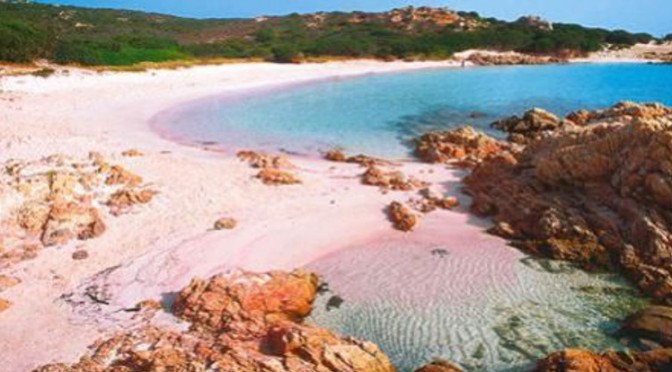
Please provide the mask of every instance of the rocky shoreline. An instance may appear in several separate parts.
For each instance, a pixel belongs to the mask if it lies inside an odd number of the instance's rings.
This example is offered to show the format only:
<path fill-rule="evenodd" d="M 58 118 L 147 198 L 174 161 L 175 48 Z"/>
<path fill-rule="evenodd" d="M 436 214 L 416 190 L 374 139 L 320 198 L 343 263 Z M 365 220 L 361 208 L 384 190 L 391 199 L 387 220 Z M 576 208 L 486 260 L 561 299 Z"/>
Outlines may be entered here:
<path fill-rule="evenodd" d="M 512 245 L 532 254 L 574 262 L 589 270 L 609 270 L 622 273 L 660 304 L 671 305 L 669 209 L 672 205 L 671 168 L 668 164 L 672 150 L 672 109 L 656 104 L 620 103 L 604 110 L 575 112 L 562 119 L 538 108 L 492 124 L 510 135 L 506 141 L 496 140 L 470 128 L 426 134 L 417 140 L 416 154 L 425 162 L 450 164 L 472 170 L 464 180 L 464 191 L 472 197 L 472 212 L 492 218 L 496 225 L 489 232 L 510 240 Z M 193 281 L 168 302 L 143 301 L 131 310 L 142 321 L 133 328 L 94 343 L 78 363 L 71 365 L 56 363 L 35 369 L 40 372 L 166 370 L 204 371 L 210 369 L 264 371 L 395 371 L 388 358 L 372 343 L 345 337 L 303 323 L 321 286 L 316 275 L 298 271 L 262 273 L 236 272 Z M 672 308 L 654 305 L 626 319 L 621 332 L 624 338 L 643 352 L 594 352 L 570 349 L 551 354 L 537 363 L 536 371 L 664 371 L 672 366 Z M 406 178 L 400 171 L 384 172 L 380 167 L 395 167 L 394 163 L 364 156 L 349 157 L 336 150 L 326 153 L 327 160 L 358 163 L 366 169 L 362 177 L 363 184 L 380 187 L 381 191 L 410 190 L 426 187 L 421 181 Z M 294 167 L 285 157 L 243 151 L 238 158 L 263 171 L 290 169 Z M 393 202 L 389 212 L 397 229 L 412 231 L 419 218 L 406 204 Z M 460 371 L 459 367 L 438 359 L 417 371 Z M 449 208 L 455 205 L 423 188 L 426 203 Z M 165 307 L 180 321 L 158 322 L 154 320 Z"/>
<path fill-rule="evenodd" d="M 238 75 L 301 79 L 306 71 L 242 66 L 183 72 L 157 72 L 158 76 L 76 75 L 89 85 L 79 86 L 61 75 L 35 83 L 11 85 L 0 109 L 8 119 L 4 129 L 0 195 L 2 224 L 5 244 L 0 289 L 0 313 L 4 349 L 16 351 L 0 358 L 11 369 L 26 370 L 45 364 L 44 371 L 122 371 L 169 370 L 177 365 L 196 372 L 216 363 L 233 369 L 299 371 L 320 368 L 337 371 L 394 370 L 376 346 L 319 329 L 302 321 L 320 287 L 314 274 L 296 272 L 230 272 L 212 277 L 210 270 L 221 269 L 209 261 L 224 260 L 235 265 L 254 255 L 254 271 L 301 266 L 295 257 L 287 257 L 285 248 L 294 245 L 301 260 L 310 260 L 327 250 L 325 243 L 311 235 L 278 239 L 297 224 L 315 230 L 309 219 L 358 220 L 334 227 L 327 236 L 354 234 L 363 229 L 374 231 L 413 230 L 426 212 L 455 207 L 457 201 L 434 189 L 457 166 L 470 173 L 463 184 L 473 198 L 472 210 L 497 222 L 493 232 L 527 252 L 577 262 L 589 270 L 608 269 L 622 273 L 662 305 L 669 305 L 669 125 L 670 109 L 659 105 L 621 104 L 607 110 L 579 111 L 563 119 L 538 109 L 497 124 L 510 136 L 506 142 L 494 139 L 472 129 L 427 134 L 420 139 L 416 154 L 436 166 L 412 163 L 401 165 L 364 156 L 328 153 L 334 163 L 291 158 L 292 164 L 279 156 L 242 152 L 239 160 L 165 142 L 134 127 L 164 106 L 220 92 L 224 74 L 236 84 Z M 670 368 L 670 314 L 668 306 L 656 306 L 634 315 L 624 323 L 623 335 L 645 351 L 592 353 L 573 350 L 560 351 L 539 363 L 538 370 L 665 370 Z M 114 279 L 138 281 L 127 291 L 152 300 L 131 302 L 117 313 L 134 319 L 112 336 L 113 326 L 71 321 L 73 304 L 56 297 L 76 291 L 100 275 L 126 265 Z M 173 286 L 180 295 L 162 298 L 144 287 L 158 276 L 179 276 L 211 278 Z M 105 105 L 95 106 L 96 125 L 71 102 L 106 101 Z M 460 369 L 447 361 L 434 361 L 420 371 L 452 371 Z M 108 308 L 105 297 L 89 291 L 81 293 L 95 306 Z M 149 106 L 138 113 L 116 115 L 140 101 Z M 340 66 L 313 72 L 313 77 L 331 76 Z M 36 114 L 49 105 L 63 115 Z M 118 97 L 120 86 L 129 87 L 129 97 Z M 120 146 L 142 148 L 119 152 Z M 63 95 L 60 85 L 73 84 Z M 253 253 L 242 249 L 255 242 Z M 87 354 L 85 345 L 98 339 Z M 199 84 L 183 85 L 184 78 Z M 73 356 L 85 354 L 77 364 Z M 59 152 L 69 156 L 48 157 Z M 260 234 L 262 225 L 272 226 Z M 66 346 L 60 340 L 71 337 Z"/>
<path fill-rule="evenodd" d="M 492 218 L 496 225 L 489 232 L 509 240 L 512 245 L 532 254 L 576 263 L 588 270 L 608 270 L 622 273 L 659 304 L 672 305 L 671 246 L 672 208 L 672 109 L 658 104 L 639 104 L 623 102 L 603 110 L 575 112 L 562 119 L 540 109 L 534 109 L 524 114 L 493 123 L 494 127 L 509 133 L 508 141 L 502 142 L 471 130 L 459 129 L 443 133 L 428 134 L 418 139 L 416 153 L 425 161 L 467 165 L 473 170 L 464 180 L 464 191 L 472 197 L 471 211 L 478 215 Z M 624 323 L 623 334 L 636 339 L 652 352 L 625 357 L 615 352 L 602 356 L 580 351 L 569 351 L 553 355 L 539 363 L 538 370 L 664 370 L 672 366 L 669 336 L 672 308 L 661 306 L 634 315 Z"/>

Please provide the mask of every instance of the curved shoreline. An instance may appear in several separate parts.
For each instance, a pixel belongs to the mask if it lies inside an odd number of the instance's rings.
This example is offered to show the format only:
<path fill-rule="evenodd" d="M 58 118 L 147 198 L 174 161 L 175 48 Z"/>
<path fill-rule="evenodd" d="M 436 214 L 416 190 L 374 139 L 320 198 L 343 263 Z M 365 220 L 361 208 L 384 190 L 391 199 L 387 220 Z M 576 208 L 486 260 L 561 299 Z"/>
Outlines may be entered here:
<path fill-rule="evenodd" d="M 263 271 L 303 265 L 318 257 L 359 242 L 364 243 L 379 236 L 395 234 L 382 210 L 391 200 L 406 200 L 410 193 L 391 193 L 383 196 L 376 188 L 359 185 L 358 177 L 362 171 L 358 166 L 292 156 L 304 185 L 279 188 L 265 186 L 253 178 L 255 171 L 235 158 L 166 140 L 153 132 L 149 121 L 160 111 L 192 99 L 205 98 L 217 93 L 237 91 L 290 82 L 307 82 L 327 76 L 345 78 L 370 73 L 400 72 L 431 68 L 451 67 L 444 64 L 399 64 L 360 62 L 293 66 L 270 65 L 218 66 L 176 71 L 159 71 L 140 74 L 96 74 L 77 71 L 47 79 L 23 77 L 6 80 L 0 107 L 0 128 L 5 134 L 0 140 L 0 162 L 12 158 L 37 158 L 59 153 L 83 157 L 90 151 L 98 151 L 142 176 L 161 192 L 150 206 L 122 219 L 110 219 L 108 231 L 98 239 L 46 250 L 37 259 L 18 265 L 14 270 L 23 282 L 19 288 L 3 292 L 15 305 L 0 316 L 0 343 L 0 349 L 16 352 L 0 355 L 0 363 L 13 370 L 24 370 L 53 361 L 73 361 L 92 340 L 126 324 L 109 322 L 97 303 L 93 312 L 83 303 L 75 317 L 65 294 L 82 295 L 82 290 L 94 284 L 109 285 L 117 306 L 108 310 L 132 306 L 135 300 L 160 297 L 195 276 L 205 276 L 233 265 Z M 456 171 L 417 163 L 403 164 L 403 172 L 439 183 L 455 193 L 459 177 Z M 214 221 L 225 215 L 237 218 L 241 226 L 232 232 L 209 232 Z M 472 220 L 457 212 L 444 212 L 434 218 L 452 218 L 460 223 L 473 224 Z M 91 255 L 86 261 L 76 262 L 71 259 L 72 251 L 83 246 Z M 136 158 L 123 158 L 119 152 L 136 147 L 146 155 Z"/>
<path fill-rule="evenodd" d="M 301 187 L 276 188 L 265 186 L 253 178 L 254 171 L 234 158 L 168 141 L 153 133 L 148 122 L 157 112 L 183 102 L 218 94 L 256 87 L 321 78 L 451 67 L 443 63 L 419 64 L 366 62 L 289 66 L 267 64 L 194 68 L 190 70 L 103 74 L 77 71 L 44 79 L 24 76 L 3 80 L 0 128 L 4 134 L 0 141 L 0 162 L 12 158 L 35 159 L 58 153 L 76 157 L 86 156 L 91 150 L 101 152 L 112 161 L 140 174 L 160 192 L 151 205 L 121 219 L 109 218 L 108 231 L 99 238 L 81 243 L 73 242 L 59 249 L 49 248 L 34 260 L 19 264 L 11 270 L 23 281 L 20 287 L 2 292 L 14 305 L 3 313 L 0 319 L 1 349 L 16 351 L 0 355 L 0 362 L 12 370 L 27 370 L 56 360 L 73 361 L 90 342 L 122 324 L 109 329 L 75 314 L 62 295 L 76 294 L 81 285 L 112 267 L 131 266 L 120 278 L 133 280 L 145 261 L 152 270 L 152 257 L 189 243 L 184 250 L 186 260 L 167 276 L 178 275 L 171 283 L 196 275 L 206 275 L 237 253 L 239 266 L 263 270 L 300 266 L 332 249 L 334 240 L 340 246 L 347 246 L 350 231 L 359 231 L 363 240 L 391 230 L 383 209 L 392 196 L 380 197 L 378 189 L 359 185 L 358 176 L 361 171 L 356 165 L 328 163 L 322 160 L 294 159 L 304 183 Z M 225 232 L 208 232 L 215 220 L 229 214 L 239 220 L 241 227 L 232 233 L 240 243 L 236 249 L 225 242 L 232 237 Z M 322 221 L 331 217 L 345 222 L 329 231 L 321 230 Z M 72 261 L 72 251 L 83 247 L 90 253 L 86 261 Z M 145 156 L 125 159 L 120 152 L 131 148 L 141 149 Z M 307 236 L 291 238 L 279 231 L 307 231 Z M 301 244 L 306 248 L 294 255 L 287 255 L 288 249 Z M 255 244 L 255 255 L 248 255 L 248 244 Z M 141 293 L 129 288 L 131 300 Z M 191 254 L 195 248 L 206 256 Z M 212 246 L 230 247 L 221 251 Z M 415 165 L 416 172 L 425 166 Z"/>

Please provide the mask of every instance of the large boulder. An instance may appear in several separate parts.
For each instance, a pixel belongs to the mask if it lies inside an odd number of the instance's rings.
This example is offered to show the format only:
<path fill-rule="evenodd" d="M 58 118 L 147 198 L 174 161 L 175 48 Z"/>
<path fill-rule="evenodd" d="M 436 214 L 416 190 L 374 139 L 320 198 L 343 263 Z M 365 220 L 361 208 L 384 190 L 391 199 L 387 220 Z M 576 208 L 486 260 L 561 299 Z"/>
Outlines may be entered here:
<path fill-rule="evenodd" d="M 318 278 L 313 274 L 300 271 L 291 273 L 277 272 L 258 274 L 239 272 L 229 275 L 216 276 L 207 281 L 195 279 L 179 293 L 173 304 L 173 312 L 178 316 L 189 321 L 197 328 L 219 331 L 254 331 L 266 329 L 271 325 L 284 321 L 300 321 L 310 313 L 312 304 L 317 292 Z"/>

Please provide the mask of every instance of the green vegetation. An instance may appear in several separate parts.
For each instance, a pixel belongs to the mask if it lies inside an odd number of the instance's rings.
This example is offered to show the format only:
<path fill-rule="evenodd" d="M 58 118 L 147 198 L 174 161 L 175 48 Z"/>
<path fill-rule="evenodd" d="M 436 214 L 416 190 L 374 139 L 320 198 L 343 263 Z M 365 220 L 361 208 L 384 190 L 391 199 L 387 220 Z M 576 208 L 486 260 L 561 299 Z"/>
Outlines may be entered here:
<path fill-rule="evenodd" d="M 554 24 L 552 30 L 520 22 L 504 22 L 471 12 L 460 12 L 449 16 L 459 18 L 459 22 L 400 21 L 385 13 L 328 13 L 316 15 L 293 15 L 257 20 L 249 19 L 199 20 L 131 11 L 81 8 L 25 3 L 0 2 L 0 60 L 21 63 L 39 59 L 46 59 L 63 64 L 126 66 L 144 62 L 183 61 L 193 59 L 227 58 L 236 59 L 257 58 L 286 63 L 308 58 L 332 57 L 425 58 L 446 58 L 459 51 L 474 48 L 484 48 L 544 54 L 582 54 L 598 50 L 608 43 L 623 46 L 655 39 L 650 35 L 590 28 L 569 24 Z"/>

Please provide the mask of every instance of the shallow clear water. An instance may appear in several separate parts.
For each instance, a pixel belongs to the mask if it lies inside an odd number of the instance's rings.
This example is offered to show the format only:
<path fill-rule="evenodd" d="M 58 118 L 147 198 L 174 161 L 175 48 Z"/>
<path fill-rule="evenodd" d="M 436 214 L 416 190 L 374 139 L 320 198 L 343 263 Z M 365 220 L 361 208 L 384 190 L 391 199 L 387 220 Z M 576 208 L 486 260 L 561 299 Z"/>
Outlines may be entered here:
<path fill-rule="evenodd" d="M 403 157 L 408 153 L 403 141 L 429 129 L 443 129 L 470 123 L 483 128 L 496 119 L 521 112 L 532 107 L 542 107 L 562 115 L 579 108 L 601 108 L 622 100 L 655 101 L 672 104 L 672 66 L 636 64 L 584 64 L 586 65 L 504 67 L 440 70 L 384 75 L 375 75 L 338 81 L 331 81 L 274 90 L 235 98 L 223 97 L 202 101 L 183 107 L 177 114 L 160 120 L 159 127 L 177 137 L 192 142 L 206 141 L 219 143 L 226 148 L 265 148 L 314 153 L 320 149 L 342 146 L 349 150 L 384 156 Z"/>
<path fill-rule="evenodd" d="M 604 274 L 589 274 L 567 263 L 529 258 L 492 237 L 470 238 L 468 245 L 458 245 L 449 238 L 432 242 L 413 242 L 395 240 L 357 247 L 337 253 L 308 265 L 310 270 L 320 273 L 331 289 L 319 297 L 309 321 L 335 331 L 375 342 L 391 359 L 401 372 L 410 371 L 438 357 L 451 361 L 470 371 L 513 371 L 526 370 L 538 359 L 552 352 L 570 347 L 579 347 L 600 351 L 611 348 L 621 350 L 625 347 L 615 336 L 620 321 L 646 304 L 632 288 L 614 275 Z"/>

